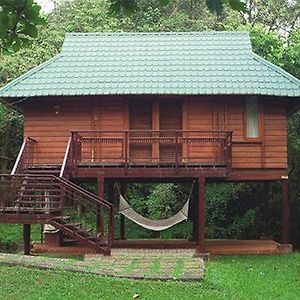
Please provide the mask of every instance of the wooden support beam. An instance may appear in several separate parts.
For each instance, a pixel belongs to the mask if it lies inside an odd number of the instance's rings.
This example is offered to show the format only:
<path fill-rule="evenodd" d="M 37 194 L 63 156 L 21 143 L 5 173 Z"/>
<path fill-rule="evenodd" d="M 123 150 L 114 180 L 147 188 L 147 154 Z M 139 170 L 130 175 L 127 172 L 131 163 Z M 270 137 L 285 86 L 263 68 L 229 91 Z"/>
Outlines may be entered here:
<path fill-rule="evenodd" d="M 126 235 L 125 220 L 125 216 L 122 214 L 120 214 L 120 238 L 121 240 L 125 240 L 126 239 Z M 122 181 L 120 184 L 120 191 L 122 195 L 124 195 L 126 191 L 126 187 L 124 182 Z"/>
<path fill-rule="evenodd" d="M 281 181 L 282 193 L 282 243 L 286 243 L 285 244 L 289 243 L 289 225 L 290 211 L 288 193 L 288 178 L 286 175 L 284 178 L 283 176 Z"/>
<path fill-rule="evenodd" d="M 192 205 L 190 205 L 190 210 L 189 215 L 191 215 L 193 219 L 193 231 L 192 236 L 193 234 L 193 238 L 197 243 L 198 239 L 199 226 L 198 213 L 198 201 L 199 193 L 198 182 L 195 182 L 194 190 L 192 196 L 193 202 L 192 200 Z"/>
<path fill-rule="evenodd" d="M 206 252 L 205 241 L 205 183 L 206 179 L 204 176 L 200 176 L 199 178 L 198 176 L 198 228 L 197 245 L 197 249 L 198 253 L 204 253 Z"/>
<path fill-rule="evenodd" d="M 23 237 L 24 251 L 24 255 L 30 255 L 31 253 L 30 237 L 31 225 L 29 224 L 24 224 L 23 227 Z"/>
<path fill-rule="evenodd" d="M 112 232 L 111 240 L 113 241 L 114 239 L 114 214 L 116 209 L 118 209 L 118 204 L 115 203 L 115 199 L 114 186 L 115 182 L 112 180 L 110 180 L 108 186 L 108 200 L 113 206 L 112 210 L 113 209 L 111 222 L 112 226 L 111 230 Z"/>
<path fill-rule="evenodd" d="M 189 116 L 188 107 L 188 99 L 184 99 L 182 103 L 182 130 L 188 130 L 188 114 Z M 183 143 L 182 146 L 182 161 L 184 162 L 188 162 L 188 157 L 189 147 L 188 143 Z M 189 133 L 183 132 L 182 135 L 183 138 L 187 138 Z"/>
<path fill-rule="evenodd" d="M 97 178 L 98 192 L 98 197 L 104 199 L 104 178 L 103 174 L 99 174 Z M 103 221 L 101 207 L 99 207 L 97 215 L 96 223 L 97 231 L 98 233 L 103 234 Z"/>
<path fill-rule="evenodd" d="M 158 99 L 154 99 L 152 103 L 152 130 L 154 130 L 158 131 L 160 128 L 160 118 L 159 101 Z M 155 162 L 159 161 L 159 143 L 152 143 L 152 161 Z M 159 133 L 154 131 L 153 136 L 154 137 L 158 138 L 159 137 Z"/>

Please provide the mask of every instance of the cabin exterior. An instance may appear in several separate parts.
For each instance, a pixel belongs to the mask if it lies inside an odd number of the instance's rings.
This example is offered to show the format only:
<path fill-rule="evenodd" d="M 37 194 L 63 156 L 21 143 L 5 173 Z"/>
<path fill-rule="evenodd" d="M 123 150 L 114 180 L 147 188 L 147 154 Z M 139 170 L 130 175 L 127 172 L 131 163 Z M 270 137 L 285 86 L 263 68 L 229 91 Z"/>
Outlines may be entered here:
<path fill-rule="evenodd" d="M 67 34 L 61 53 L 49 61 L 34 69 L 0 89 L 0 95 L 5 103 L 14 103 L 24 114 L 24 142 L 11 176 L 4 177 L 6 186 L 14 180 L 18 182 L 19 189 L 10 192 L 22 202 L 22 210 L 13 210 L 9 204 L 2 204 L 1 222 L 23 223 L 27 231 L 30 223 L 49 223 L 64 233 L 84 241 L 108 254 L 111 244 L 115 243 L 113 236 L 113 207 L 111 199 L 104 199 L 104 183 L 109 190 L 106 194 L 112 195 L 112 187 L 115 182 L 153 182 L 197 181 L 196 191 L 198 219 L 195 225 L 195 245 L 199 253 L 207 251 L 205 240 L 205 182 L 210 181 L 226 182 L 237 181 L 281 181 L 283 200 L 283 242 L 288 243 L 287 150 L 287 116 L 298 108 L 300 97 L 300 81 L 253 53 L 248 33 L 239 32 L 195 32 L 191 33 L 123 33 Z M 63 222 L 62 203 L 73 202 L 80 196 L 85 199 L 86 210 L 93 208 L 97 222 L 96 238 L 85 233 L 80 235 L 80 229 Z M 78 187 L 71 181 L 95 177 L 98 181 L 98 197 Z M 32 204 L 37 188 L 44 206 L 33 209 Z M 121 237 L 125 238 L 124 220 L 121 219 Z M 45 214 L 45 207 L 51 202 L 50 213 Z M 104 223 L 104 210 L 109 216 Z M 103 223 L 108 227 L 104 235 Z"/>

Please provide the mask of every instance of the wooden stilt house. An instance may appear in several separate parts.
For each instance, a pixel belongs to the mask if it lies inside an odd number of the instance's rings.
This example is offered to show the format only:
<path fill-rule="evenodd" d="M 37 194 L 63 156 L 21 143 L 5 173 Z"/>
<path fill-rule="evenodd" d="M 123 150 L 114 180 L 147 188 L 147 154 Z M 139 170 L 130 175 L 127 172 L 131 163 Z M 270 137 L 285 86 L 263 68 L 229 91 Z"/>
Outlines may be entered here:
<path fill-rule="evenodd" d="M 109 196 L 104 199 L 104 186 L 109 187 L 106 195 L 111 195 L 114 182 L 175 182 L 196 180 L 197 218 L 195 225 L 194 244 L 199 252 L 207 252 L 205 240 L 205 185 L 207 181 L 229 182 L 238 181 L 282 181 L 283 212 L 282 240 L 288 242 L 288 228 L 289 210 L 287 190 L 287 117 L 297 109 L 300 102 L 300 81 L 281 69 L 253 53 L 249 36 L 246 32 L 187 32 L 180 33 L 67 33 L 61 52 L 50 60 L 19 77 L 0 89 L 0 96 L 5 103 L 12 103 L 24 112 L 24 141 L 11 175 L 3 175 L 0 208 L 0 222 L 24 224 L 25 245 L 28 253 L 28 234 L 32 223 L 51 224 L 56 230 L 84 242 L 106 254 L 110 254 L 110 248 L 115 242 L 113 235 L 113 205 Z M 73 183 L 87 178 L 96 178 L 98 183 L 98 196 L 94 195 Z M 77 214 L 69 215 L 69 206 L 80 207 Z M 121 218 L 121 237 L 125 238 L 124 224 Z M 76 225 L 79 218 L 85 226 Z M 96 230 L 92 231 L 87 226 L 95 225 Z"/>

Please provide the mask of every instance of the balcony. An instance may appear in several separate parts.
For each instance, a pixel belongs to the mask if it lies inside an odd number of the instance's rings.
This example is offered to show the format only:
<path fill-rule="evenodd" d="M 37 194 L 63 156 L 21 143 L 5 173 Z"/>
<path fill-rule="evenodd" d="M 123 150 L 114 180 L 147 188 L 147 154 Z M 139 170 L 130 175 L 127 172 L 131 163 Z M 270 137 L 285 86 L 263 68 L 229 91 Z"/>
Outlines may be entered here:
<path fill-rule="evenodd" d="M 150 131 L 129 130 L 125 131 L 73 131 L 69 143 L 68 155 L 65 158 L 65 164 L 68 157 L 75 167 L 91 166 L 114 167 L 123 167 L 127 168 L 142 167 L 178 168 L 187 167 L 221 167 L 230 169 L 231 165 L 231 154 L 232 132 L 228 131 Z"/>

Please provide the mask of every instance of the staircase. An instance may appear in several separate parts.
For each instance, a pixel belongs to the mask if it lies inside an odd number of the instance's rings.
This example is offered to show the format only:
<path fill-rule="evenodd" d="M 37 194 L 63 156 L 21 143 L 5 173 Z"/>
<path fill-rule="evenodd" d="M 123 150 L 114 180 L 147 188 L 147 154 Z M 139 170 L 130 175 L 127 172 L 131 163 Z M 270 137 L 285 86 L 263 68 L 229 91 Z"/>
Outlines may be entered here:
<path fill-rule="evenodd" d="M 24 171 L 25 174 L 36 175 L 53 175 L 58 177 L 60 173 L 61 166 L 59 165 L 51 165 L 47 164 L 49 165 L 28 165 Z"/>
<path fill-rule="evenodd" d="M 50 224 L 61 231 L 67 236 L 78 241 L 83 242 L 93 247 L 96 251 L 105 255 L 110 255 L 113 231 L 113 212 L 112 205 L 104 199 L 100 198 L 75 184 L 65 178 L 69 175 L 69 165 L 68 158 L 70 150 L 70 142 L 69 140 L 65 158 L 62 165 L 34 165 L 33 153 L 36 141 L 30 138 L 25 138 L 11 175 L 0 175 L 0 223 L 29 224 Z"/>
<path fill-rule="evenodd" d="M 60 230 L 66 235 L 78 241 L 81 241 L 89 245 L 102 254 L 109 255 L 112 239 L 112 205 L 108 202 L 81 188 L 68 180 L 51 175 L 23 174 L 25 175 L 0 175 L 0 223 L 39 224 L 50 224 Z"/>

